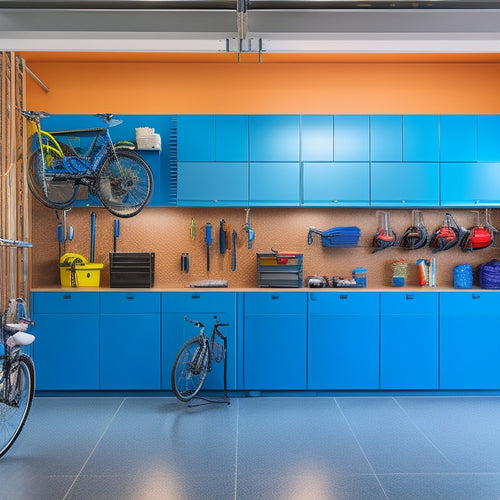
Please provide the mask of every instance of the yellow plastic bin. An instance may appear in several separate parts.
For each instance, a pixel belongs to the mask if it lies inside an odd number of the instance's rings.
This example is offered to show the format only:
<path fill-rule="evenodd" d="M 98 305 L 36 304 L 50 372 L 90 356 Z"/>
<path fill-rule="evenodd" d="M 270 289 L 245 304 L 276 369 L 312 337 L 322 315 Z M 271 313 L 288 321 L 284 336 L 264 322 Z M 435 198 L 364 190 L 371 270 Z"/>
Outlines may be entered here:
<path fill-rule="evenodd" d="M 100 283 L 100 274 L 103 267 L 103 263 L 89 263 L 82 255 L 71 253 L 65 253 L 60 259 L 59 265 L 61 285 L 64 287 L 98 287 Z"/>

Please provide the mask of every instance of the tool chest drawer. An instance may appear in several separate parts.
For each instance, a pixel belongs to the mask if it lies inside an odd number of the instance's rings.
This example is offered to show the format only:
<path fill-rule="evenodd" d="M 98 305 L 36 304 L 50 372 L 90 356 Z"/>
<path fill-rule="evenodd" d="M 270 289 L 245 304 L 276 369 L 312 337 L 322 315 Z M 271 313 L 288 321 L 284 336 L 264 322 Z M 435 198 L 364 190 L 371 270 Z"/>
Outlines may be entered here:
<path fill-rule="evenodd" d="M 34 314 L 53 313 L 99 313 L 99 292 L 32 292 L 32 306 Z"/>
<path fill-rule="evenodd" d="M 366 292 L 326 291 L 324 292 L 309 292 L 308 312 L 314 314 L 379 314 L 379 292 Z"/>
<path fill-rule="evenodd" d="M 381 292 L 381 314 L 404 314 L 438 314 L 438 292 Z"/>
<path fill-rule="evenodd" d="M 230 312 L 235 310 L 236 294 L 231 292 L 223 292 L 219 291 L 209 292 L 205 291 L 201 292 L 195 290 L 188 292 L 166 292 L 162 293 L 162 313 L 178 312 L 182 313 L 195 312 L 205 313 L 226 312 Z"/>
<path fill-rule="evenodd" d="M 101 294 L 101 313 L 160 313 L 160 292 L 107 292 Z"/>
<path fill-rule="evenodd" d="M 244 298 L 245 314 L 306 314 L 306 293 L 302 292 L 246 292 Z"/>

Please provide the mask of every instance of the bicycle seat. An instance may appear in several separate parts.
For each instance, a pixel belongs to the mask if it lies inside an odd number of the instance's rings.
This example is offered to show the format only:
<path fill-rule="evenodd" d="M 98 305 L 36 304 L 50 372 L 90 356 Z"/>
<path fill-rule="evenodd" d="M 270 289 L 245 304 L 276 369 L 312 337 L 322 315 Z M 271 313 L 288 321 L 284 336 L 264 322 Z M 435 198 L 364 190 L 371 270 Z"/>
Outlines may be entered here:
<path fill-rule="evenodd" d="M 33 121 L 37 121 L 41 118 L 46 118 L 50 117 L 50 115 L 43 111 L 39 112 L 35 111 L 24 110 L 18 109 L 18 112 L 27 119 Z"/>
<path fill-rule="evenodd" d="M 35 336 L 24 332 L 18 331 L 17 333 L 13 335 L 7 340 L 7 344 L 14 344 L 9 346 L 14 348 L 14 345 L 25 346 L 29 345 L 34 342 L 35 338 Z"/>
<path fill-rule="evenodd" d="M 109 113 L 96 113 L 98 114 L 94 115 L 99 117 L 104 121 L 108 128 L 111 128 L 120 124 L 124 122 L 123 121 L 119 119 L 115 119 L 113 118 L 113 114 Z"/>

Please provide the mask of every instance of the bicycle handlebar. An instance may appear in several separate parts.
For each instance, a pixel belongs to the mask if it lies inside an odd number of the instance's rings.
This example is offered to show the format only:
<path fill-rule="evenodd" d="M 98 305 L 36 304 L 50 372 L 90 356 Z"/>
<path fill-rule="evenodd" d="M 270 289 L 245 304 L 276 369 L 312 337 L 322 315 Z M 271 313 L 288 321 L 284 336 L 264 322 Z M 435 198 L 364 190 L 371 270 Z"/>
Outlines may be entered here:
<path fill-rule="evenodd" d="M 190 320 L 187 316 L 184 316 L 184 320 L 193 324 L 196 326 L 201 328 L 205 326 L 199 321 Z"/>

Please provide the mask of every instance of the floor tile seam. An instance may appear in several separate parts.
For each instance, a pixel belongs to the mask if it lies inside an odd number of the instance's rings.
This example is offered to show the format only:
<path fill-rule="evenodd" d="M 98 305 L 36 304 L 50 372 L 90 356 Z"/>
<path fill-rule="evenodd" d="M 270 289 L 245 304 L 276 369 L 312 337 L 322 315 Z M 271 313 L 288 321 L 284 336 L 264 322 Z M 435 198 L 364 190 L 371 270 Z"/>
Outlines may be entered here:
<path fill-rule="evenodd" d="M 362 454 L 373 474 L 378 484 L 386 499 L 389 500 L 389 497 L 381 483 L 380 479 L 379 479 L 375 470 L 364 450 L 351 425 L 347 417 L 338 402 L 336 397 L 334 399 L 334 403 L 337 407 L 341 414 L 349 429 Z"/>
<path fill-rule="evenodd" d="M 380 472 L 376 474 L 379 476 L 476 476 L 474 475 L 483 476 L 500 476 L 500 471 L 496 472 L 478 472 L 464 471 L 460 471 L 454 472 L 451 471 L 447 472 Z"/>
<path fill-rule="evenodd" d="M 411 416 L 409 412 L 398 402 L 396 398 L 392 398 L 394 402 L 397 406 L 407 417 L 412 424 L 417 430 L 432 447 L 450 464 L 456 466 L 456 464 L 450 459 L 447 456 L 434 442 L 423 430 L 415 421 Z"/>
<path fill-rule="evenodd" d="M 115 411 L 113 415 L 104 429 L 96 443 L 92 449 L 89 455 L 83 464 L 80 470 L 76 476 L 68 489 L 65 494 L 62 500 L 64 500 L 67 498 L 76 482 L 83 472 L 84 469 L 100 443 L 122 407 L 126 399 L 127 398 L 123 398 L 121 403 Z"/>
<path fill-rule="evenodd" d="M 239 441 L 239 401 L 237 401 L 236 418 L 236 431 L 235 454 L 235 466 L 234 489 L 234 500 L 237 500 L 238 475 L 238 463 Z"/>

